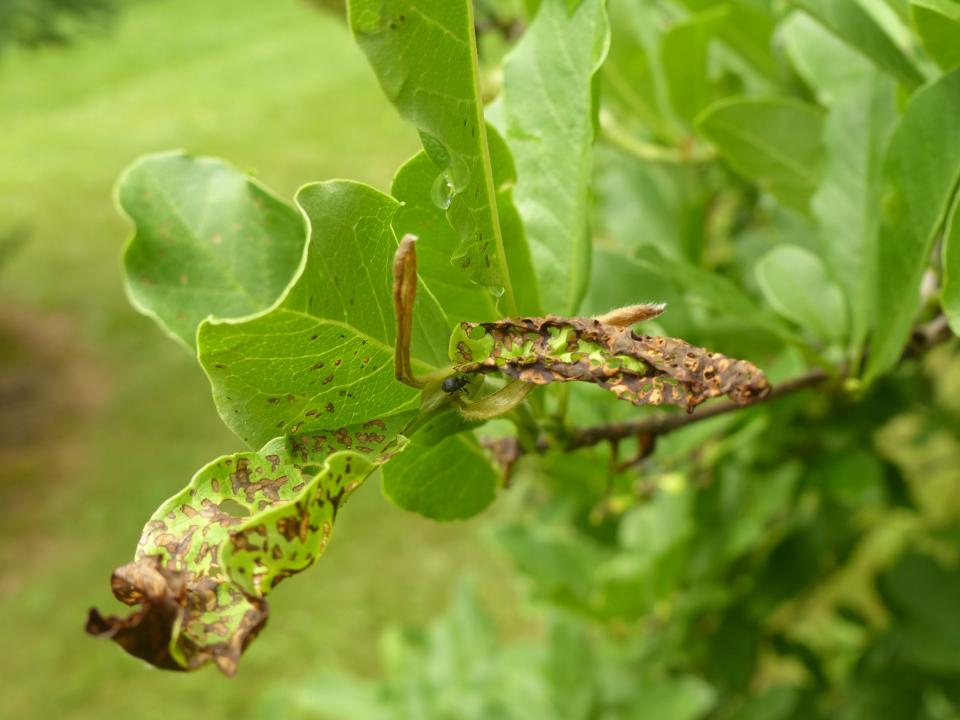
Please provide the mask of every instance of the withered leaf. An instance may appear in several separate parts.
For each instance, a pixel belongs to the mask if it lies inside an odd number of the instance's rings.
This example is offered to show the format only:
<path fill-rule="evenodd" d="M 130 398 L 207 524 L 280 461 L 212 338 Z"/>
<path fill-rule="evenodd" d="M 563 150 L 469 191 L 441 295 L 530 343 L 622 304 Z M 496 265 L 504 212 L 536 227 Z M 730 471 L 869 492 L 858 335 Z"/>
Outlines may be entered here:
<path fill-rule="evenodd" d="M 117 600 L 138 608 L 127 617 L 105 616 L 91 609 L 86 627 L 89 634 L 111 638 L 129 653 L 163 669 L 192 670 L 212 662 L 227 675 L 234 674 L 241 654 L 265 624 L 269 610 L 264 596 L 284 579 L 311 566 L 326 548 L 338 509 L 374 468 L 378 457 L 387 450 L 387 429 L 383 421 L 372 421 L 361 428 L 341 428 L 324 441 L 308 445 L 306 437 L 275 441 L 259 452 L 246 452 L 224 457 L 202 469 L 185 489 L 162 505 L 145 526 L 134 561 L 116 570 L 110 581 Z"/>
<path fill-rule="evenodd" d="M 459 373 L 498 372 L 530 384 L 577 381 L 593 383 L 636 405 L 675 405 L 691 410 L 709 398 L 725 395 L 740 404 L 749 404 L 769 394 L 770 385 L 761 371 L 748 361 L 734 359 L 692 345 L 680 339 L 639 335 L 623 324 L 612 324 L 596 318 L 575 317 L 569 318 L 550 315 L 481 323 L 460 323 L 451 337 L 450 355 Z"/>

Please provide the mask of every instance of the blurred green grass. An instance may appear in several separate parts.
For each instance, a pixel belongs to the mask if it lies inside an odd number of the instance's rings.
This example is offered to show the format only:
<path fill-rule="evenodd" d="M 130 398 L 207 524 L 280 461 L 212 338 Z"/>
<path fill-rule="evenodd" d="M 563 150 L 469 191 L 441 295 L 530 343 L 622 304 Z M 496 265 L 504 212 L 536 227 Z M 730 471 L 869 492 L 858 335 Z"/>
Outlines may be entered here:
<path fill-rule="evenodd" d="M 128 5 L 109 36 L 87 37 L 71 48 L 0 56 L 0 231 L 26 229 L 28 240 L 0 269 L 0 306 L 15 309 L 22 323 L 39 328 L 60 359 L 42 380 L 50 396 L 84 395 L 79 411 L 66 412 L 53 402 L 35 440 L 0 456 L 0 501 L 11 498 L 0 514 L 0 718 L 113 718 L 244 717 L 265 686 L 338 664 L 362 673 L 375 670 L 377 636 L 389 622 L 423 622 L 443 607 L 461 569 L 470 567 L 494 597 L 507 573 L 475 537 L 472 526 L 430 524 L 386 505 L 373 479 L 343 513 L 327 556 L 312 572 L 283 586 L 271 598 L 272 618 L 230 682 L 210 670 L 185 676 L 150 670 L 109 643 L 88 639 L 81 630 L 88 606 L 119 610 L 108 591 L 109 572 L 130 559 L 142 524 L 161 501 L 185 484 L 196 469 L 219 454 L 241 448 L 217 418 L 205 380 L 195 361 L 128 306 L 122 290 L 119 254 L 130 229 L 114 210 L 111 187 L 122 169 L 141 153 L 177 147 L 199 154 L 220 155 L 255 174 L 286 198 L 303 182 L 346 176 L 386 188 L 392 173 L 416 148 L 414 133 L 398 121 L 342 23 L 299 0 L 156 0 Z"/>

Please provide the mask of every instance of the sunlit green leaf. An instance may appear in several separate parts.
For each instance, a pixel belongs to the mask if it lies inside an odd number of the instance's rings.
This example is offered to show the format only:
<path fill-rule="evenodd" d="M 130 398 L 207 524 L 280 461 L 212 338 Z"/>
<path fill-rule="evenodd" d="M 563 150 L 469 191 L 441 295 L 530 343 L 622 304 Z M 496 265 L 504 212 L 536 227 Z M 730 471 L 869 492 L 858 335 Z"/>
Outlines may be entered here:
<path fill-rule="evenodd" d="M 870 80 L 878 71 L 869 60 L 845 43 L 806 13 L 792 13 L 779 27 L 779 33 L 788 56 L 797 72 L 814 91 L 819 101 L 828 106 L 844 98 L 849 90 L 854 90 Z"/>
<path fill-rule="evenodd" d="M 787 205 L 806 212 L 810 198 L 819 183 L 823 156 L 822 137 L 824 114 L 818 107 L 788 98 L 735 98 L 718 102 L 708 108 L 697 120 L 700 131 L 717 147 L 723 157 L 735 170 L 758 183 Z"/>
<path fill-rule="evenodd" d="M 846 303 L 842 291 L 828 278 L 824 265 L 816 255 L 800 247 L 782 244 L 768 252 L 756 265 L 757 277 L 767 302 L 779 313 L 795 322 L 826 342 L 844 339 L 848 327 Z"/>
<path fill-rule="evenodd" d="M 457 243 L 456 233 L 447 221 L 444 211 L 431 200 L 431 190 L 439 169 L 426 153 L 421 151 L 402 166 L 395 175 L 391 188 L 392 196 L 403 204 L 392 221 L 397 238 L 410 233 L 418 237 L 416 248 L 418 274 L 422 282 L 417 299 L 417 305 L 421 307 L 427 294 L 432 295 L 445 313 L 443 328 L 430 323 L 418 311 L 414 325 L 414 331 L 445 337 L 455 323 L 480 317 L 496 317 L 496 300 L 489 291 L 472 282 L 463 274 L 455 271 L 450 261 L 451 254 Z"/>
<path fill-rule="evenodd" d="M 564 0 L 545 0 L 521 41 L 505 61 L 503 85 L 504 108 L 506 115 L 506 138 L 514 156 L 518 177 L 514 197 L 525 227 L 545 309 L 560 314 L 574 314 L 584 294 L 589 273 L 590 237 L 588 226 L 589 185 L 592 175 L 595 106 L 594 75 L 604 59 L 609 41 L 605 5 L 601 0 L 584 0 L 570 13 Z"/>
<path fill-rule="evenodd" d="M 382 470 L 384 494 L 401 508 L 437 520 L 451 520 L 467 518 L 480 512 L 494 500 L 498 476 L 474 437 L 465 430 L 464 422 L 455 411 L 447 411 L 427 421 L 411 438 L 406 450 L 392 459 Z"/>
<path fill-rule="evenodd" d="M 795 4 L 810 14 L 836 35 L 870 59 L 879 67 L 910 87 L 920 85 L 924 79 L 914 63 L 873 18 L 856 0 L 792 0 Z"/>
<path fill-rule="evenodd" d="M 924 47 L 933 59 L 945 70 L 950 70 L 960 65 L 960 3 L 955 0 L 911 0 L 911 6 L 914 23 Z"/>
<path fill-rule="evenodd" d="M 960 70 L 955 70 L 915 93 L 890 139 L 884 162 L 881 221 L 875 254 L 874 332 L 866 376 L 873 379 L 895 364 L 908 338 L 920 304 L 920 286 L 937 234 L 943 226 L 960 174 Z"/>
<path fill-rule="evenodd" d="M 872 296 L 872 264 L 868 258 L 879 223 L 880 179 L 883 151 L 896 119 L 894 89 L 891 81 L 878 75 L 861 84 L 850 87 L 835 101 L 827 120 L 824 137 L 827 152 L 823 181 L 812 201 L 813 213 L 820 226 L 824 259 L 831 273 L 843 290 L 848 302 L 851 324 L 851 338 L 858 348 L 862 345 L 870 321 Z"/>
<path fill-rule="evenodd" d="M 390 418 L 417 409 L 418 393 L 394 380 L 393 346 L 395 330 L 390 288 L 392 260 L 397 243 L 390 226 L 399 204 L 369 187 L 341 180 L 305 186 L 296 198 L 311 224 L 306 261 L 295 283 L 274 307 L 252 318 L 229 322 L 205 322 L 199 330 L 199 357 L 213 387 L 215 401 L 225 423 L 251 445 L 258 445 L 277 434 L 330 430 L 370 422 L 388 423 Z M 445 364 L 434 357 L 432 346 L 414 345 L 414 357 Z"/>
<path fill-rule="evenodd" d="M 295 209 L 281 201 L 252 178 L 219 160 L 175 152 L 146 156 L 130 167 L 120 179 L 117 192 L 120 206 L 137 228 L 125 252 L 124 259 L 128 292 L 133 305 L 156 320 L 168 333 L 193 349 L 198 325 L 207 316 L 230 318 L 251 314 L 271 304 L 284 290 L 300 264 L 305 238 L 304 222 Z"/>
<path fill-rule="evenodd" d="M 434 201 L 444 209 L 460 240 L 453 254 L 454 261 L 477 283 L 504 292 L 506 313 L 517 311 L 504 249 L 479 86 L 472 6 L 470 0 L 349 0 L 350 27 L 376 73 L 384 91 L 401 115 L 419 129 L 424 149 L 441 169 L 433 186 Z"/>

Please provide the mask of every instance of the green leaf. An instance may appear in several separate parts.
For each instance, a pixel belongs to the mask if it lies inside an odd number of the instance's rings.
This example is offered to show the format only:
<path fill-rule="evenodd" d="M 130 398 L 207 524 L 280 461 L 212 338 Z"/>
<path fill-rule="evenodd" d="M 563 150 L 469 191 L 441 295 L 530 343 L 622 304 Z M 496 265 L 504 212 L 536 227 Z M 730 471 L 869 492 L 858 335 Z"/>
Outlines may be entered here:
<path fill-rule="evenodd" d="M 575 313 L 584 294 L 589 273 L 590 239 L 588 224 L 589 187 L 592 175 L 595 107 L 594 76 L 605 57 L 610 38 L 603 0 L 583 0 L 572 14 L 563 0 L 545 0 L 519 43 L 504 61 L 503 98 L 506 121 L 506 138 L 515 159 L 518 179 L 513 199 L 524 224 L 546 311 L 567 315 Z"/>
<path fill-rule="evenodd" d="M 475 439 L 466 429 L 464 422 L 454 410 L 448 410 L 430 419 L 412 436 L 404 452 L 396 456 L 382 468 L 384 494 L 399 507 L 435 520 L 453 520 L 471 517 L 486 508 L 495 498 L 498 475 Z"/>
<path fill-rule="evenodd" d="M 909 336 L 920 304 L 920 286 L 937 235 L 943 225 L 960 176 L 960 68 L 918 91 L 911 99 L 889 143 L 884 162 L 881 220 L 875 256 L 874 331 L 866 373 L 867 379 L 874 379 L 896 363 Z"/>
<path fill-rule="evenodd" d="M 842 291 L 828 278 L 823 262 L 815 255 L 802 247 L 789 245 L 782 245 L 774 248 L 761 258 L 756 267 L 757 278 L 766 300 L 778 313 L 800 325 L 825 342 L 839 341 L 845 338 L 848 329 L 846 305 Z"/>
<path fill-rule="evenodd" d="M 634 699 L 624 716 L 627 720 L 697 720 L 704 717 L 716 704 L 716 693 L 710 685 L 696 676 L 684 676 L 676 678 L 638 678 L 633 694 Z"/>
<path fill-rule="evenodd" d="M 937 64 L 945 70 L 951 70 L 960 64 L 960 3 L 955 0 L 911 0 L 911 8 L 914 24 L 924 47 Z"/>
<path fill-rule="evenodd" d="M 805 212 L 810 198 L 819 183 L 823 151 L 821 139 L 825 116 L 818 107 L 788 98 L 735 98 L 714 103 L 696 120 L 699 129 L 735 170 L 756 182 L 790 207 Z"/>
<path fill-rule="evenodd" d="M 956 193 L 953 208 L 948 219 L 944 235 L 942 257 L 943 261 L 941 303 L 951 328 L 955 335 L 960 336 L 960 193 Z"/>
<path fill-rule="evenodd" d="M 692 125 L 697 115 L 709 104 L 717 99 L 717 91 L 709 76 L 709 47 L 718 27 L 726 17 L 730 6 L 720 6 L 693 16 L 671 27 L 662 37 L 661 50 L 663 69 L 670 103 L 679 116 Z"/>
<path fill-rule="evenodd" d="M 867 59 L 826 29 L 806 13 L 792 13 L 780 26 L 779 33 L 788 56 L 797 72 L 814 91 L 820 103 L 829 107 L 839 100 L 843 99 L 848 91 L 857 89 L 879 72 L 874 65 Z"/>
<path fill-rule="evenodd" d="M 451 267 L 450 255 L 457 242 L 457 236 L 442 210 L 431 200 L 431 191 L 439 169 L 426 153 L 421 151 L 401 167 L 393 179 L 391 194 L 402 204 L 392 222 L 397 238 L 410 233 L 419 237 L 416 246 L 417 270 L 422 282 L 416 305 L 422 304 L 427 293 L 433 296 L 447 316 L 442 328 L 430 326 L 428 331 L 431 335 L 437 332 L 444 338 L 448 336 L 451 327 L 460 322 L 480 318 L 492 318 L 497 316 L 495 299 L 489 291 L 474 283 Z M 428 329 L 421 313 L 417 312 L 413 330 Z"/>
<path fill-rule="evenodd" d="M 199 471 L 185 489 L 162 504 L 145 526 L 134 562 L 117 570 L 112 583 L 116 596 L 126 604 L 143 606 L 127 618 L 103 617 L 93 610 L 87 627 L 92 634 L 109 636 L 131 653 L 162 668 L 194 670 L 212 661 L 227 675 L 234 675 L 240 655 L 266 622 L 268 609 L 263 597 L 285 578 L 310 567 L 325 550 L 338 509 L 374 468 L 370 462 L 353 452 L 338 452 L 327 457 L 319 468 L 296 465 L 281 439 L 260 450 L 222 457 Z"/>
<path fill-rule="evenodd" d="M 870 323 L 873 279 L 869 273 L 873 266 L 867 257 L 879 226 L 880 178 L 883 152 L 896 119 L 894 88 L 892 82 L 878 75 L 859 85 L 852 86 L 836 99 L 827 120 L 824 137 L 827 152 L 823 181 L 812 201 L 813 214 L 817 218 L 821 235 L 824 259 L 831 274 L 843 290 L 849 304 L 852 340 L 858 353 L 863 343 Z"/>
<path fill-rule="evenodd" d="M 176 152 L 145 156 L 129 168 L 119 180 L 117 193 L 120 206 L 137 228 L 124 253 L 127 291 L 134 307 L 153 318 L 167 333 L 193 350 L 198 324 L 208 316 L 229 318 L 252 314 L 271 304 L 284 290 L 300 264 L 305 238 L 303 220 L 294 209 L 274 196 L 254 179 L 219 160 Z"/>
<path fill-rule="evenodd" d="M 807 12 L 840 38 L 872 61 L 881 69 L 891 74 L 909 87 L 916 87 L 924 82 L 924 78 L 912 60 L 890 37 L 864 8 L 855 0 L 792 0 L 796 5 Z"/>
<path fill-rule="evenodd" d="M 955 621 L 956 608 L 960 602 L 960 575 L 956 570 L 945 567 L 929 556 L 912 552 L 903 556 L 894 567 L 880 577 L 879 585 L 882 595 L 891 608 L 894 618 L 890 631 L 895 647 L 910 663 L 934 673 L 945 675 L 955 675 L 960 672 L 960 656 L 956 653 L 960 641 L 960 630 Z"/>
<path fill-rule="evenodd" d="M 604 109 L 622 118 L 632 118 L 645 126 L 656 140 L 670 144 L 681 140 L 681 129 L 675 126 L 668 117 L 659 63 L 653 62 L 657 55 L 658 35 L 654 29 L 659 21 L 662 9 L 654 5 L 635 3 L 615 3 L 608 6 L 611 39 L 609 52 L 600 73 Z"/>
<path fill-rule="evenodd" d="M 390 286 L 392 259 L 397 243 L 390 226 L 398 207 L 396 201 L 367 186 L 342 180 L 304 186 L 297 195 L 297 202 L 310 222 L 307 256 L 297 279 L 272 309 L 239 321 L 204 321 L 199 330 L 199 359 L 213 386 L 214 400 L 226 425 L 254 447 L 279 434 L 328 430 L 374 422 L 389 425 L 398 417 L 417 409 L 420 394 L 394 380 L 393 354 L 395 330 Z M 424 341 L 413 345 L 413 356 L 425 370 L 447 362 L 435 356 L 434 348 Z"/>
<path fill-rule="evenodd" d="M 678 260 L 670 259 L 650 247 L 634 260 L 639 265 L 669 280 L 684 291 L 687 297 L 720 313 L 754 325 L 775 335 L 787 342 L 796 343 L 800 341 L 796 334 L 778 317 L 761 306 L 729 279 L 717 273 L 708 271 Z"/>
<path fill-rule="evenodd" d="M 754 69 L 767 79 L 778 83 L 780 79 L 780 70 L 777 59 L 773 52 L 773 36 L 777 25 L 770 13 L 748 0 L 679 0 L 682 4 L 695 13 L 717 8 L 725 8 L 725 16 L 719 27 L 718 35 L 732 52 L 736 53 Z"/>
<path fill-rule="evenodd" d="M 514 314 L 517 308 L 507 264 L 499 218 L 478 75 L 472 4 L 469 0 L 349 0 L 350 27 L 371 64 L 386 95 L 403 117 L 419 129 L 424 148 L 441 170 L 435 181 L 433 197 L 444 209 L 460 240 L 452 257 L 473 281 L 504 294 L 507 313 Z"/>

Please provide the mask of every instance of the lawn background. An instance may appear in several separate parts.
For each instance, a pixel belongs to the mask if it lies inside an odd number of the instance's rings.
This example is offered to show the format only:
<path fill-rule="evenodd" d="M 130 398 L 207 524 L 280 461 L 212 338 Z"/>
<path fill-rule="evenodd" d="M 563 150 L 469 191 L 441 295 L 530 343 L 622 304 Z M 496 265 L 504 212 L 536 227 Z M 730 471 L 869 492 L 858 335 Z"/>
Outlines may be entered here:
<path fill-rule="evenodd" d="M 416 135 L 395 116 L 342 22 L 298 0 L 147 0 L 125 4 L 109 32 L 85 36 L 73 47 L 7 51 L 0 59 L 0 234 L 19 232 L 27 239 L 0 267 L 0 376 L 21 383 L 17 401 L 0 412 L 0 718 L 245 718 L 267 685 L 329 668 L 375 673 L 378 636 L 387 623 L 423 622 L 441 610 L 465 567 L 478 577 L 488 602 L 508 629 L 514 622 L 508 571 L 482 541 L 476 524 L 439 525 L 403 513 L 384 502 L 374 479 L 362 490 L 341 515 L 329 553 L 313 571 L 280 587 L 271 597 L 272 615 L 267 629 L 251 648 L 232 682 L 211 669 L 187 675 L 151 670 L 111 644 L 85 637 L 82 628 L 88 606 L 119 610 L 109 591 L 109 573 L 131 558 L 141 527 L 156 507 L 187 482 L 194 471 L 218 455 L 243 448 L 217 418 L 205 378 L 194 360 L 125 302 L 119 255 L 131 229 L 114 208 L 113 185 L 123 168 L 141 154 L 173 148 L 224 157 L 289 199 L 304 182 L 342 177 L 362 180 L 386 190 L 393 172 L 416 148 Z"/>

